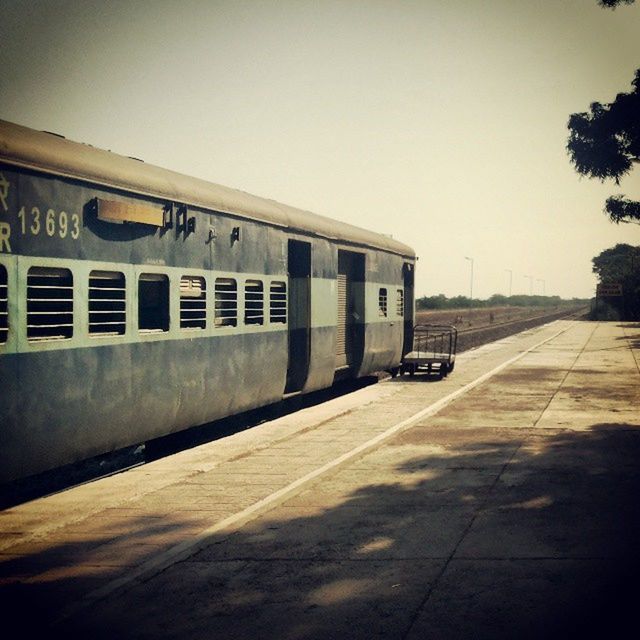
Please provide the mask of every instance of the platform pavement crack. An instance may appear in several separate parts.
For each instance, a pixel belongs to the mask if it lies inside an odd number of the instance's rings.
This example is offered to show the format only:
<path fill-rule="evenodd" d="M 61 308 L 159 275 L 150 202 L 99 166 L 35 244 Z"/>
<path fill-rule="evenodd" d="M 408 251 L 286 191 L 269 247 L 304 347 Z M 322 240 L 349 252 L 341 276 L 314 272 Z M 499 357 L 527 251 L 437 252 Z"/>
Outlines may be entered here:
<path fill-rule="evenodd" d="M 576 356 L 560 382 L 558 386 L 546 404 L 541 411 L 533 425 L 534 429 L 539 423 L 545 413 L 562 388 L 567 378 L 573 370 L 580 357 L 581 357 L 599 325 L 599 324 L 593 328 L 579 352 Z"/>
<path fill-rule="evenodd" d="M 438 586 L 442 577 L 446 572 L 451 562 L 457 553 L 460 546 L 470 531 L 479 516 L 485 509 L 490 497 L 503 474 L 516 456 L 529 436 L 525 436 L 514 450 L 509 458 L 502 466 L 500 470 L 494 479 L 485 496 L 472 516 L 468 524 L 461 534 L 453 549 L 446 559 L 443 565 L 423 598 L 416 608 L 409 622 L 406 632 L 402 635 L 402 639 L 404 640 L 408 637 L 420 615 L 424 610 L 428 603 L 432 595 Z"/>
<path fill-rule="evenodd" d="M 403 640 L 410 634 L 419 616 L 427 605 L 432 595 L 439 584 L 442 577 L 444 575 L 462 543 L 475 523 L 478 517 L 484 510 L 497 484 L 507 468 L 512 462 L 524 444 L 531 437 L 531 433 L 523 438 L 499 471 L 482 501 L 472 516 L 467 526 L 462 533 L 424 597 L 416 609 L 409 623 L 407 630 L 403 636 Z M 597 328 L 597 325 L 590 333 L 579 352 L 542 411 L 533 426 L 534 428 L 538 423 L 542 416 L 557 394 L 563 385 L 567 377 L 584 351 L 594 333 Z"/>
<path fill-rule="evenodd" d="M 636 354 L 636 350 L 631 343 L 631 338 L 628 334 L 625 328 L 623 328 L 623 333 L 628 346 L 631 352 L 631 354 L 634 360 L 639 374 L 640 372 L 640 362 Z"/>

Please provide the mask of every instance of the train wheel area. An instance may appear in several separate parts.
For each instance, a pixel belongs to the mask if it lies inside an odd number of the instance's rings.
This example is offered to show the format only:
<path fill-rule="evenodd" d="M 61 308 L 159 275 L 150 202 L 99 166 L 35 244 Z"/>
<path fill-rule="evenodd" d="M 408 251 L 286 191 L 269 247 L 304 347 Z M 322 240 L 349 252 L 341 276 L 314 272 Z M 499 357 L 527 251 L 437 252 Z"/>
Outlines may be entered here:
<path fill-rule="evenodd" d="M 637 324 L 558 321 L 458 355 L 456 374 L 431 385 L 427 377 L 398 377 L 134 469 L 0 512 L 0 595 L 5 621 L 29 611 L 20 628 L 55 629 L 67 637 L 302 638 L 455 638 L 572 637 L 588 630 L 615 632 L 632 617 L 638 567 L 640 422 L 640 328 Z"/>

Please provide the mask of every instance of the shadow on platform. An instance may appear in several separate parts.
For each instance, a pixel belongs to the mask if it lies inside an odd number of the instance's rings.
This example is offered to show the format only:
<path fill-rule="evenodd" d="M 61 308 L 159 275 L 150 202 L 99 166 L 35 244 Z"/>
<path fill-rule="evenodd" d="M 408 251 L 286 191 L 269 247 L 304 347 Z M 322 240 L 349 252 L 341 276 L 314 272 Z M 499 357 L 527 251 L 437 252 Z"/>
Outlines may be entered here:
<path fill-rule="evenodd" d="M 542 433 L 538 430 L 478 429 L 413 428 L 384 446 L 231 535 L 213 536 L 204 550 L 90 609 L 56 629 L 60 637 L 125 638 L 405 638 L 573 638 L 587 634 L 621 638 L 628 622 L 634 627 L 640 590 L 638 584 L 640 521 L 640 424 L 594 424 L 590 431 Z M 74 541 L 72 551 L 80 564 L 77 573 L 60 577 L 68 568 L 55 562 L 70 551 L 43 543 L 41 552 L 23 559 L 2 559 L 0 595 L 6 629 L 11 617 L 17 619 L 23 634 L 40 631 L 73 599 L 122 574 L 123 558 L 114 558 L 113 568 L 92 568 L 90 554 L 96 552 L 96 542 L 126 537 L 139 563 L 153 556 L 158 540 L 172 534 L 178 543 L 192 534 L 188 512 L 176 510 L 171 518 L 143 518 L 134 527 L 97 528 L 94 538 Z M 341 494 L 338 485 L 351 479 L 359 482 L 358 490 Z M 40 578 L 26 578 L 35 567 L 50 567 Z M 398 457 L 391 471 L 383 461 Z M 24 583 L 9 583 L 22 575 Z"/>

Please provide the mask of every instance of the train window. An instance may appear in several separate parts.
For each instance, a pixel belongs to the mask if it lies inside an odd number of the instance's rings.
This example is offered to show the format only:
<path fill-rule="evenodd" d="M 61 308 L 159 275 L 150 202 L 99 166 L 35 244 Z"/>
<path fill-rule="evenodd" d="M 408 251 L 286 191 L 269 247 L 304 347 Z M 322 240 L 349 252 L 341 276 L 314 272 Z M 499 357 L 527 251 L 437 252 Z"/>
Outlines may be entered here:
<path fill-rule="evenodd" d="M 196 276 L 182 276 L 180 283 L 180 327 L 186 329 L 206 329 L 206 285 L 204 277 Z"/>
<path fill-rule="evenodd" d="M 286 283 L 279 281 L 277 282 L 272 282 L 270 286 L 270 323 L 287 323 L 287 300 Z"/>
<path fill-rule="evenodd" d="M 6 268 L 4 265 L 0 265 L 0 343 L 4 343 L 7 342 L 8 336 L 8 277 Z"/>
<path fill-rule="evenodd" d="M 94 270 L 89 273 L 89 293 L 88 300 L 89 322 L 88 330 L 90 335 L 124 335 L 126 327 L 126 299 L 125 276 L 122 272 L 100 271 Z"/>
<path fill-rule="evenodd" d="M 237 326 L 237 284 L 235 279 L 229 278 L 217 278 L 215 282 L 215 325 L 219 327 L 226 326 Z"/>
<path fill-rule="evenodd" d="M 41 267 L 31 267 L 27 274 L 27 338 L 31 341 L 72 338 L 73 333 L 73 276 L 70 269 Z"/>
<path fill-rule="evenodd" d="M 396 308 L 398 317 L 404 317 L 404 291 L 401 289 L 397 289 L 397 299 Z"/>
<path fill-rule="evenodd" d="M 258 280 L 247 280 L 245 284 L 245 314 L 244 318 L 245 324 L 263 324 L 264 320 L 264 302 L 263 283 Z"/>
<path fill-rule="evenodd" d="M 139 276 L 138 287 L 138 326 L 141 331 L 169 331 L 169 278 L 163 274 L 144 273 Z"/>
<path fill-rule="evenodd" d="M 379 288 L 379 317 L 387 317 L 387 288 Z"/>

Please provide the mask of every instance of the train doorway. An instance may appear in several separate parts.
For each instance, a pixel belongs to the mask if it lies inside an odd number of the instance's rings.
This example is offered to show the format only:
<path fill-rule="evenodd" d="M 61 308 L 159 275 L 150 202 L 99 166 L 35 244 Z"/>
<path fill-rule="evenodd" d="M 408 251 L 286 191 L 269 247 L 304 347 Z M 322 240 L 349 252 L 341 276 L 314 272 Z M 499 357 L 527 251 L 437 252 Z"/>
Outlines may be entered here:
<path fill-rule="evenodd" d="M 338 254 L 337 297 L 337 305 L 336 361 L 335 363 L 336 371 L 358 368 L 362 360 L 364 345 L 365 315 L 364 293 L 365 267 L 365 258 L 364 254 L 347 251 L 339 249 Z"/>
<path fill-rule="evenodd" d="M 404 318 L 403 344 L 402 355 L 411 352 L 413 348 L 414 307 L 414 265 L 410 263 L 404 263 L 403 268 L 404 308 L 403 312 Z"/>
<path fill-rule="evenodd" d="M 292 393 L 302 390 L 307 378 L 309 370 L 310 352 L 311 300 L 311 243 L 293 240 L 288 240 L 288 284 L 289 294 L 288 317 L 288 366 L 285 393 Z"/>

